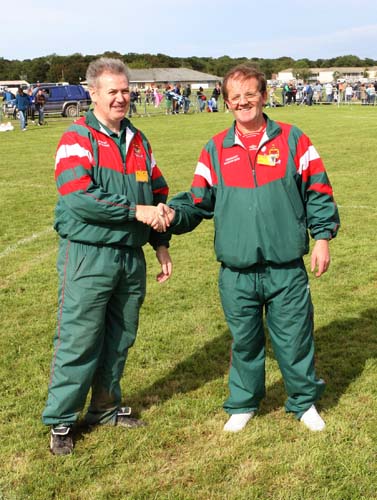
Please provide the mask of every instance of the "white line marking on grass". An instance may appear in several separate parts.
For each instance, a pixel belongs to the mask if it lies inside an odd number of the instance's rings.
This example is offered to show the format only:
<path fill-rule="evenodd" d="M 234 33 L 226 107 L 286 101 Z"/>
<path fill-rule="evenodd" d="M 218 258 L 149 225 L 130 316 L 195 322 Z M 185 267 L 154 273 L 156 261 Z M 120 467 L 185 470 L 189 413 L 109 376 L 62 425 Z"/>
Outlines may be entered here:
<path fill-rule="evenodd" d="M 350 209 L 360 209 L 365 210 L 376 211 L 377 209 L 377 207 L 366 206 L 362 205 L 354 205 L 350 206 L 338 205 L 339 208 Z"/>
<path fill-rule="evenodd" d="M 0 253 L 0 259 L 5 257 L 17 250 L 20 246 L 27 244 L 39 238 L 44 236 L 49 233 L 53 231 L 53 227 L 50 227 L 46 229 L 45 230 L 38 233 L 34 233 L 30 236 L 22 239 L 18 241 L 14 244 L 7 247 L 4 251 Z"/>
<path fill-rule="evenodd" d="M 4 186 L 8 188 L 18 188 L 22 187 L 23 189 L 28 188 L 33 189 L 31 188 L 36 188 L 47 189 L 46 185 L 44 184 L 32 184 L 28 183 L 25 187 L 25 183 L 20 182 L 20 183 L 9 182 L 1 181 L 0 183 L 0 187 L 2 187 Z"/>

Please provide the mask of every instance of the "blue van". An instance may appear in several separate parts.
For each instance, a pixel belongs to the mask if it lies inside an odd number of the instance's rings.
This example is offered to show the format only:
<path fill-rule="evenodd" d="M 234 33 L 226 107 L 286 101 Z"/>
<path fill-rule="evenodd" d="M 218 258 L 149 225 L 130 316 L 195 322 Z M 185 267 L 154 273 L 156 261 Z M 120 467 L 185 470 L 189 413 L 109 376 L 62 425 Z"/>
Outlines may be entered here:
<path fill-rule="evenodd" d="M 87 111 L 92 103 L 88 92 L 80 85 L 55 85 L 57 86 L 36 87 L 33 91 L 33 96 L 41 87 L 44 90 L 46 101 L 44 108 L 44 113 L 47 114 L 60 113 L 62 116 L 75 117 L 79 116 L 82 111 Z"/>
<path fill-rule="evenodd" d="M 33 97 L 41 87 L 44 90 L 46 101 L 44 108 L 44 115 L 55 114 L 59 114 L 66 117 L 78 117 L 81 113 L 86 111 L 90 108 L 91 102 L 89 92 L 80 85 L 43 85 L 33 88 Z M 8 116 L 16 116 L 15 105 L 15 100 L 11 100 L 3 103 L 3 113 Z"/>

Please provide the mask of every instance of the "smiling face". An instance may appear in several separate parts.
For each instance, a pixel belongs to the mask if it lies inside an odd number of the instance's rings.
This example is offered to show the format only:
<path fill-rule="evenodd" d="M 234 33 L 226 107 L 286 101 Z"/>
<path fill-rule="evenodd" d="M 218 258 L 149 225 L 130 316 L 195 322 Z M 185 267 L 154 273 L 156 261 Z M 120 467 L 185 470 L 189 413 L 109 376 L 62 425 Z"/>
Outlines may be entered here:
<path fill-rule="evenodd" d="M 119 130 L 121 120 L 124 118 L 128 110 L 130 102 L 130 92 L 128 78 L 123 74 L 116 74 L 108 72 L 104 72 L 98 77 L 96 85 L 89 89 L 92 100 L 94 104 L 94 113 L 98 120 L 112 130 Z"/>
<path fill-rule="evenodd" d="M 258 130 L 264 124 L 263 109 L 267 99 L 267 93 L 259 91 L 257 78 L 252 77 L 250 78 L 230 78 L 227 83 L 227 97 L 226 102 L 230 110 L 232 111 L 238 126 L 241 132 L 246 132 Z"/>

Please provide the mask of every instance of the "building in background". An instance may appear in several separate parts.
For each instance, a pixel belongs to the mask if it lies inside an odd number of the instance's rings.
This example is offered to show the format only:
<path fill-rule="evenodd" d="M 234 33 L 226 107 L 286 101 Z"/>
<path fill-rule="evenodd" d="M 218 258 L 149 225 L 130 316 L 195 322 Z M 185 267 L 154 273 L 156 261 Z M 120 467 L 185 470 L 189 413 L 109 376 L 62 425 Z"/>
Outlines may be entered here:
<path fill-rule="evenodd" d="M 190 84 L 192 89 L 205 88 L 214 88 L 216 83 L 222 80 L 221 77 L 186 68 L 161 68 L 139 69 L 133 69 L 129 68 L 130 78 L 130 85 L 136 86 L 142 89 L 148 87 L 162 87 L 167 83 L 186 83 Z"/>
<path fill-rule="evenodd" d="M 367 68 L 361 67 L 341 67 L 319 68 L 302 68 L 305 72 L 310 74 L 309 81 L 315 82 L 326 83 L 340 80 L 352 82 L 363 81 L 374 81 L 377 77 L 377 66 Z M 299 73 L 300 72 L 299 68 L 289 68 L 279 72 L 276 78 L 278 82 L 285 82 L 293 80 L 301 80 Z"/>

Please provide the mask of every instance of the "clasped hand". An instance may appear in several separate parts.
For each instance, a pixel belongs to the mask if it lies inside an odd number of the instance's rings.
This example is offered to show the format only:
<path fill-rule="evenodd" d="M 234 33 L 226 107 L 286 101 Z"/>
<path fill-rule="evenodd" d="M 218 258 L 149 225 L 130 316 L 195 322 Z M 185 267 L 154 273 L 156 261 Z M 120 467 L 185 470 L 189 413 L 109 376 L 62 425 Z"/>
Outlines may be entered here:
<path fill-rule="evenodd" d="M 135 216 L 137 220 L 146 224 L 150 226 L 158 232 L 165 232 L 170 225 L 175 215 L 175 211 L 167 205 L 160 202 L 157 206 L 143 205 L 136 205 L 136 211 Z"/>

